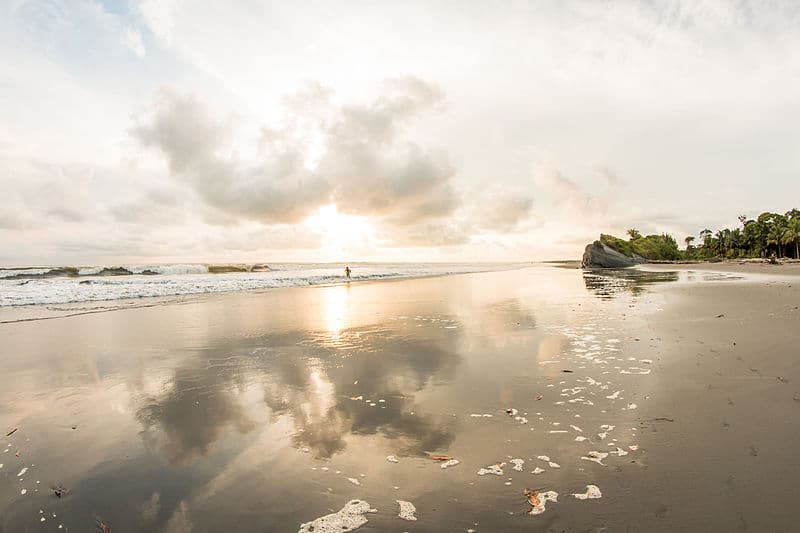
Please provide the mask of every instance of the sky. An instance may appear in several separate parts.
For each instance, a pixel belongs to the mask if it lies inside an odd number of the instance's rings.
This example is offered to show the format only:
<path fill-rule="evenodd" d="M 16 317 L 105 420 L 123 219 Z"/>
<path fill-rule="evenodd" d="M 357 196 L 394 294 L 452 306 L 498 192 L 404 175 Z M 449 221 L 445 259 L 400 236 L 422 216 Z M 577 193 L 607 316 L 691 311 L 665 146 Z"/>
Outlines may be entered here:
<path fill-rule="evenodd" d="M 800 208 L 800 4 L 796 2 L 723 1 L 349 2 L 270 2 L 254 0 L 4 0 L 0 12 L 0 265 L 110 264 L 172 262 L 399 261 L 524 261 L 579 258 L 585 245 L 603 233 L 668 232 L 680 240 L 703 229 L 738 225 L 737 216 Z"/>

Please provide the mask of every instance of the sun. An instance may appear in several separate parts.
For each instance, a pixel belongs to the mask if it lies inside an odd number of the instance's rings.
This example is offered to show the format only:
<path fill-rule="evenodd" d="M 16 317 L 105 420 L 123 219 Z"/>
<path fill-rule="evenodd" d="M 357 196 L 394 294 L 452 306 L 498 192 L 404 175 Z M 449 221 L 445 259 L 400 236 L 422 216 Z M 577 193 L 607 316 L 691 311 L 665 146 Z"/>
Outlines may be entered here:
<path fill-rule="evenodd" d="M 375 244 L 375 230 L 366 217 L 342 214 L 338 212 L 336 204 L 329 204 L 320 207 L 318 213 L 309 217 L 305 222 L 309 229 L 322 236 L 322 244 L 320 251 L 323 260 L 330 261 L 340 261 L 352 260 L 354 255 L 359 255 L 359 251 L 370 250 Z"/>

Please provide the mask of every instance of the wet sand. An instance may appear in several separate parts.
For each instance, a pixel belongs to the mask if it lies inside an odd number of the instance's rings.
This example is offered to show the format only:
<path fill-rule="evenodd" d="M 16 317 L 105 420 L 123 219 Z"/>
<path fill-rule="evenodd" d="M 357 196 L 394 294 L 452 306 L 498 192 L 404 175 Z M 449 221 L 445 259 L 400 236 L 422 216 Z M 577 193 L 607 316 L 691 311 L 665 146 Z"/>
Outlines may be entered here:
<path fill-rule="evenodd" d="M 355 498 L 377 509 L 359 531 L 764 531 L 795 531 L 794 486 L 800 475 L 800 450 L 794 444 L 800 413 L 800 371 L 795 363 L 800 319 L 798 285 L 784 278 L 665 269 L 660 272 L 588 273 L 549 266 L 516 271 L 203 297 L 176 303 L 40 321 L 0 324 L 0 428 L 3 434 L 0 460 L 0 531 L 91 531 L 100 520 L 116 532 L 298 531 L 301 524 L 337 511 Z M 543 513 L 532 517 L 524 488 L 559 492 Z M 403 521 L 397 499 L 413 503 L 418 521 Z M 583 500 L 570 495 L 586 492 L 587 485 L 597 485 L 603 497 Z M 430 454 L 454 457 L 461 463 L 443 470 Z M 478 476 L 479 469 L 500 463 L 503 474 Z M 613 453 L 595 463 L 590 452 Z M 512 459 L 523 459 L 522 471 L 515 471 Z M 51 488 L 67 489 L 60 499 Z"/>

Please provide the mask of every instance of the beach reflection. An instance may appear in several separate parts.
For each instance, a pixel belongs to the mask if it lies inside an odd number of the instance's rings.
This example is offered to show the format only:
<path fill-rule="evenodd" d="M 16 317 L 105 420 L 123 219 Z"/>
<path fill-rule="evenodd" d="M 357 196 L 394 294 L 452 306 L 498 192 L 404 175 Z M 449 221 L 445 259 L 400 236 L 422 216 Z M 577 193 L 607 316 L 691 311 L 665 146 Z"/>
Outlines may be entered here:
<path fill-rule="evenodd" d="M 644 292 L 648 286 L 658 283 L 674 282 L 679 280 L 679 273 L 667 271 L 647 271 L 629 268 L 631 269 L 596 269 L 583 271 L 583 278 L 586 288 L 599 297 L 605 299 L 612 299 L 625 292 L 638 295 Z"/>
<path fill-rule="evenodd" d="M 348 311 L 348 297 L 350 284 L 326 288 L 323 290 L 324 306 L 324 313 L 326 325 L 326 329 L 333 338 L 338 338 L 341 330 L 347 326 L 346 320 Z"/>
<path fill-rule="evenodd" d="M 23 460 L 34 462 L 43 483 L 58 482 L 70 487 L 69 497 L 59 501 L 25 499 L 3 509 L 3 528 L 22 531 L 42 506 L 56 506 L 72 530 L 92 530 L 94 514 L 101 516 L 117 531 L 216 531 L 230 527 L 233 516 L 243 531 L 295 530 L 298 523 L 342 506 L 342 499 L 391 497 L 392 485 L 402 487 L 407 497 L 441 491 L 442 470 L 427 457 L 429 453 L 452 455 L 471 465 L 502 459 L 497 444 L 538 437 L 528 427 L 504 413 L 507 406 L 529 403 L 555 381 L 542 381 L 544 371 L 559 373 L 560 369 L 542 364 L 562 357 L 571 339 L 558 329 L 588 321 L 572 307 L 587 298 L 576 272 L 552 269 L 546 277 L 537 272 L 457 277 L 219 296 L 175 305 L 8 326 L 1 333 L 11 356 L 0 379 L 3 424 L 22 427 Z M 447 474 L 460 482 L 453 495 L 469 500 L 464 478 L 473 476 L 472 466 Z M 18 487 L 0 486 L 0 497 L 20 499 Z M 450 524 L 461 520 L 457 507 L 440 517 Z M 384 460 L 391 453 L 407 466 L 400 468 Z M 540 442 L 542 453 L 558 453 L 558 449 Z M 495 418 L 472 419 L 471 413 L 491 413 Z"/>
<path fill-rule="evenodd" d="M 446 447 L 454 436 L 425 413 L 407 414 L 415 410 L 414 393 L 424 388 L 435 375 L 438 380 L 451 379 L 460 361 L 455 349 L 460 330 L 440 327 L 418 328 L 419 320 L 407 319 L 344 329 L 343 313 L 334 319 L 337 330 L 299 331 L 230 341 L 185 359 L 159 394 L 141 396 L 135 413 L 143 427 L 142 436 L 148 446 L 159 448 L 171 464 L 185 464 L 207 453 L 215 441 L 232 430 L 244 434 L 254 429 L 254 422 L 240 402 L 244 392 L 260 385 L 272 421 L 288 415 L 294 426 L 292 441 L 295 446 L 310 450 L 315 457 L 328 458 L 346 448 L 346 436 L 379 434 L 398 441 L 401 454 L 421 455 L 425 450 Z M 329 301 L 325 299 L 326 324 L 332 324 Z M 346 293 L 336 290 L 331 300 L 341 302 L 340 295 Z M 331 333 L 348 342 L 331 343 Z M 440 316 L 441 324 L 451 324 L 455 320 Z"/>

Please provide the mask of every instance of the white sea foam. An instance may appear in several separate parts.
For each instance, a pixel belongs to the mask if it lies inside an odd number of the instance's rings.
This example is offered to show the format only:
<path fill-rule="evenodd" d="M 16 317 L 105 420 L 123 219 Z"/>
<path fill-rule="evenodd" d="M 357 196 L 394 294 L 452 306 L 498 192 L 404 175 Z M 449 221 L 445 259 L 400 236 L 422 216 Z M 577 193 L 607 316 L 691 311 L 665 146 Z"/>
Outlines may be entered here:
<path fill-rule="evenodd" d="M 576 498 L 581 500 L 592 499 L 598 499 L 602 497 L 601 491 L 597 485 L 586 485 L 586 493 L 573 493 L 572 496 Z"/>
<path fill-rule="evenodd" d="M 365 514 L 376 512 L 368 503 L 362 500 L 351 500 L 339 511 L 316 519 L 313 521 L 301 525 L 297 533 L 340 533 L 343 531 L 351 531 L 357 529 L 368 522 Z"/>
<path fill-rule="evenodd" d="M 415 516 L 416 508 L 411 502 L 399 500 L 396 500 L 400 508 L 399 512 L 398 517 L 404 520 L 411 521 L 416 521 L 417 517 Z"/>
<path fill-rule="evenodd" d="M 226 265 L 181 264 L 177 265 L 140 265 L 34 268 L 0 269 L 0 306 L 54 305 L 153 297 L 161 297 L 236 291 L 248 291 L 298 286 L 330 285 L 346 282 L 343 270 L 345 265 L 321 264 Z M 503 270 L 519 267 L 511 264 L 486 265 L 446 264 L 352 264 L 351 281 L 368 281 Z M 233 272 L 225 272 L 230 269 L 240 270 Z"/>

